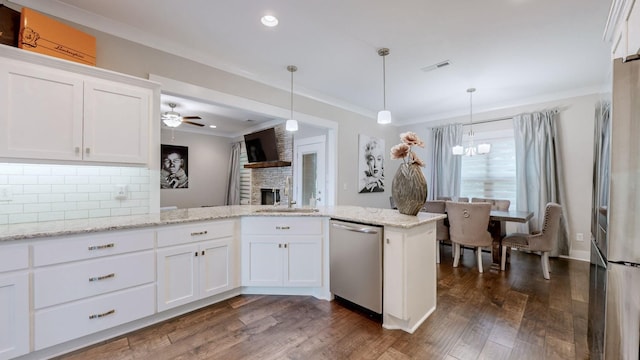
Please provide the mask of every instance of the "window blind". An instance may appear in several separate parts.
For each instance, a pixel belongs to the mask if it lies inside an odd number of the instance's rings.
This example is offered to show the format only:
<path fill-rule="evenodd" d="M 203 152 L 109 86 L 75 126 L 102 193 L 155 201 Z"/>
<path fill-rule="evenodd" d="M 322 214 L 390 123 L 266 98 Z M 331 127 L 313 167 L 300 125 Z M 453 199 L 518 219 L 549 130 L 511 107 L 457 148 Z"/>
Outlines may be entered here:
<path fill-rule="evenodd" d="M 510 209 L 516 209 L 516 178 L 515 141 L 512 133 L 504 136 L 504 132 L 497 132 L 493 134 L 490 131 L 482 134 L 481 141 L 478 137 L 474 140 L 476 144 L 486 142 L 491 144 L 491 150 L 489 154 L 473 156 L 462 156 L 461 183 L 461 197 L 476 197 L 502 199 L 507 199 L 511 201 Z"/>
<path fill-rule="evenodd" d="M 251 204 L 251 169 L 243 167 L 248 163 L 248 159 L 246 149 L 243 141 L 241 146 L 239 166 L 240 166 L 239 172 L 240 176 L 240 204 Z"/>

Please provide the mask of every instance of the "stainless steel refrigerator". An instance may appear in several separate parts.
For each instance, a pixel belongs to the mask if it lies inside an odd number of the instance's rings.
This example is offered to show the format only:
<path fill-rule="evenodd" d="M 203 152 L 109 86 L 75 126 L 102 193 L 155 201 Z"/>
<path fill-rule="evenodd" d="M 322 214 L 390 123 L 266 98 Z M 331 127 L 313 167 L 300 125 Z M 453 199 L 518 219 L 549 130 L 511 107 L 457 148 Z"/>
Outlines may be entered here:
<path fill-rule="evenodd" d="M 589 336 L 592 359 L 640 359 L 640 60 L 626 61 L 615 59 L 614 64 L 610 122 L 596 121 L 596 144 L 594 160 L 594 187 L 592 217 L 592 239 L 589 312 Z"/>

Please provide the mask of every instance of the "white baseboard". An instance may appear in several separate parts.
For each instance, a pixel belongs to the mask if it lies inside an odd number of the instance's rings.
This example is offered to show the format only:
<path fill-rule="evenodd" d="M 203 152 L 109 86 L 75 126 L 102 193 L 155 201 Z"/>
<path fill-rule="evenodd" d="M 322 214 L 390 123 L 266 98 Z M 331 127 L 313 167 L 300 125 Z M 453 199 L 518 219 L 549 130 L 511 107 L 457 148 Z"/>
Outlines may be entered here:
<path fill-rule="evenodd" d="M 571 250 L 569 256 L 561 256 L 559 257 L 582 261 L 590 262 L 590 251 L 584 250 Z"/>

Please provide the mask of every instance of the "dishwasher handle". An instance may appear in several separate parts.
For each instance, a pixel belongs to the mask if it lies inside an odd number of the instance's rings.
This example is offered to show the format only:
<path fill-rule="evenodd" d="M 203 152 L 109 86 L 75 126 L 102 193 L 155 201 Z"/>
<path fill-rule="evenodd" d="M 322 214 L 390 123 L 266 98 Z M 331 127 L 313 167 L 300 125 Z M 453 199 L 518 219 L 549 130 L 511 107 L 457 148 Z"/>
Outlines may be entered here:
<path fill-rule="evenodd" d="M 378 228 L 374 228 L 365 226 L 358 226 L 355 224 L 351 225 L 340 223 L 334 223 L 336 222 L 330 224 L 336 228 L 342 229 L 355 232 L 369 234 L 377 234 L 379 230 Z"/>

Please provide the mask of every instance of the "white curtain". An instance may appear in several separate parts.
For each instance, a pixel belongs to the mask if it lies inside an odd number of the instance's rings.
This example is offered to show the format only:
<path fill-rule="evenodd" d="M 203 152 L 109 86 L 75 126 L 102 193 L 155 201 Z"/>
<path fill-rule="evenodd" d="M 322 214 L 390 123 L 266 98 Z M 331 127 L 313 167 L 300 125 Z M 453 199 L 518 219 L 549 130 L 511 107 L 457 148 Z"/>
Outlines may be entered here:
<path fill-rule="evenodd" d="M 562 178 L 562 166 L 558 141 L 559 137 L 555 119 L 558 111 L 551 110 L 547 111 L 518 115 L 513 118 L 516 150 L 516 184 L 517 210 L 534 212 L 534 216 L 528 223 L 529 229 L 523 228 L 521 232 L 534 231 L 540 231 L 543 225 L 546 203 L 551 202 L 558 203 L 563 206 L 563 215 L 558 236 L 558 240 L 550 254 L 551 256 L 568 255 L 569 253 L 566 217 L 564 182 Z"/>
<path fill-rule="evenodd" d="M 232 147 L 230 157 L 228 174 L 229 174 L 227 191 L 225 197 L 225 205 L 240 205 L 240 162 L 241 142 L 232 143 Z"/>
<path fill-rule="evenodd" d="M 463 132 L 462 124 L 453 124 L 432 129 L 432 157 L 431 188 L 428 192 L 428 199 L 432 200 L 440 196 L 450 196 L 456 198 L 460 195 L 461 173 L 461 157 L 452 154 L 452 147 L 461 143 Z"/>

